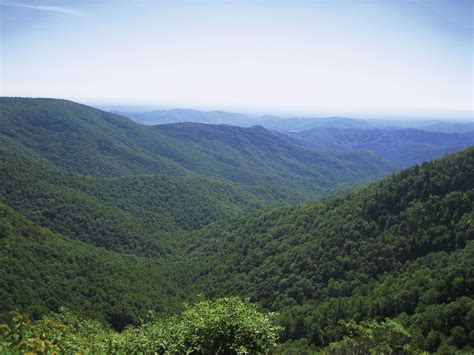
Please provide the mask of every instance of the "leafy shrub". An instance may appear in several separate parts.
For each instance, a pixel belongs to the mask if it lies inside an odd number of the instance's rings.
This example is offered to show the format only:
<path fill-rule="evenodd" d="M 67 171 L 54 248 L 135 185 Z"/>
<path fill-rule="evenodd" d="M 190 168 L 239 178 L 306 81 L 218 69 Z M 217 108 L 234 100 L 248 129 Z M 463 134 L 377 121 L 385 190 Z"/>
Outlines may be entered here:
<path fill-rule="evenodd" d="M 125 351 L 162 352 L 172 352 L 197 354 L 206 353 L 222 354 L 243 353 L 267 353 L 275 345 L 282 328 L 276 325 L 276 314 L 260 312 L 257 305 L 253 304 L 247 299 L 241 300 L 237 297 L 228 297 L 212 300 L 205 300 L 193 305 L 186 305 L 182 314 L 164 319 L 156 317 L 151 321 L 139 327 L 130 327 L 123 334 L 127 340 Z"/>
<path fill-rule="evenodd" d="M 59 313 L 52 314 L 48 317 L 33 322 L 28 315 L 18 311 L 11 312 L 12 320 L 10 325 L 4 324 L 0 324 L 0 352 L 12 351 L 22 353 L 54 353 L 58 351 L 72 353 L 81 353 L 90 351 L 99 352 L 103 352 L 109 350 L 109 346 L 110 340 L 119 334 L 105 328 L 100 322 L 93 320 L 86 320 L 78 317 L 68 309 L 61 308 Z"/>
<path fill-rule="evenodd" d="M 376 354 L 407 353 L 409 340 L 411 336 L 402 325 L 392 320 L 388 319 L 383 322 L 378 322 L 373 320 L 357 323 L 352 320 L 344 323 L 348 333 L 342 340 L 331 344 L 325 349 L 328 354 Z"/>
<path fill-rule="evenodd" d="M 0 353 L 6 351 L 43 353 L 54 352 L 80 353 L 87 352 L 123 352 L 127 353 L 138 352 L 148 353 L 225 354 L 250 353 L 268 353 L 275 345 L 282 328 L 276 325 L 276 315 L 272 313 L 262 313 L 255 304 L 250 303 L 248 299 L 240 300 L 237 296 L 213 300 L 205 300 L 193 305 L 186 305 L 182 314 L 164 318 L 153 316 L 141 326 L 126 328 L 123 332 L 119 333 L 104 326 L 98 321 L 81 319 L 69 310 L 63 308 L 59 312 L 37 321 L 31 321 L 27 315 L 16 311 L 12 313 L 11 325 L 0 324 Z"/>

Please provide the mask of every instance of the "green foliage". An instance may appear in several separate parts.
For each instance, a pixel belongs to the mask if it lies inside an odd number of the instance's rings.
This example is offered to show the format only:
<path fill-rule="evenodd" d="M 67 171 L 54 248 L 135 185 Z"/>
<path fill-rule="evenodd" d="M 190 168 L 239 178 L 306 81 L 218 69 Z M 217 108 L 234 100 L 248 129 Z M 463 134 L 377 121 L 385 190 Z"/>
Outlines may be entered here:
<path fill-rule="evenodd" d="M 410 339 L 410 335 L 404 327 L 395 321 L 389 320 L 380 323 L 373 320 L 357 323 L 353 321 L 344 322 L 343 324 L 348 334 L 341 341 L 333 343 L 324 350 L 325 353 L 332 354 L 386 354 L 397 353 L 395 354 L 409 353 L 409 348 L 407 345 Z"/>
<path fill-rule="evenodd" d="M 128 328 L 123 334 L 127 338 L 125 351 L 142 351 L 146 353 L 157 351 L 161 349 L 174 353 L 206 353 L 221 354 L 244 353 L 267 353 L 276 344 L 281 328 L 276 323 L 276 315 L 272 313 L 261 313 L 256 305 L 250 303 L 248 299 L 242 300 L 236 297 L 229 297 L 209 301 L 203 300 L 196 304 L 186 307 L 182 314 L 165 319 L 155 318 L 150 322 L 140 327 Z"/>
<path fill-rule="evenodd" d="M 87 318 L 64 311 L 35 322 L 16 312 L 13 323 L 2 328 L 2 347 L 22 351 L 61 350 L 75 352 L 137 351 L 150 352 L 268 352 L 280 333 L 273 314 L 261 314 L 253 304 L 233 298 L 203 301 L 178 315 L 184 301 L 193 301 L 200 291 L 210 298 L 237 295 L 250 298 L 266 310 L 279 311 L 278 323 L 283 326 L 280 351 L 324 349 L 385 352 L 420 351 L 472 351 L 474 330 L 474 148 L 399 172 L 381 181 L 338 197 L 295 207 L 268 208 L 254 214 L 255 209 L 280 203 L 307 200 L 388 171 L 388 167 L 370 154 L 334 153 L 298 148 L 261 127 L 243 128 L 187 124 L 145 128 L 118 116 L 66 101 L 0 98 L 0 320 L 6 321 L 8 311 L 17 308 L 37 320 L 64 305 Z M 138 326 L 149 309 L 160 315 Z M 108 329 L 106 323 L 122 333 Z"/>
<path fill-rule="evenodd" d="M 106 328 L 99 322 L 95 320 L 88 320 L 82 319 L 68 309 L 61 308 L 60 312 L 36 321 L 32 321 L 27 314 L 16 311 L 11 312 L 11 319 L 10 324 L 0 324 L 0 352 L 4 353 L 11 351 L 22 353 L 67 353 L 106 352 L 112 349 L 111 345 L 115 345 L 118 341 L 118 334 Z"/>
<path fill-rule="evenodd" d="M 110 330 L 97 321 L 82 319 L 67 309 L 61 309 L 59 313 L 50 315 L 38 321 L 31 321 L 26 315 L 19 312 L 12 312 L 12 319 L 9 325 L 0 324 L 0 352 L 12 351 L 45 353 L 50 352 L 83 353 L 97 352 L 152 353 L 221 354 L 254 353 L 267 353 L 274 347 L 281 328 L 275 324 L 275 314 L 260 312 L 256 306 L 248 301 L 233 297 L 207 301 L 203 300 L 197 304 L 186 306 L 182 314 L 164 318 L 155 316 L 142 325 L 135 327 L 131 326 L 121 333 Z"/>
<path fill-rule="evenodd" d="M 62 237 L 38 226 L 10 208 L 0 204 L 0 278 L 2 286 L 0 290 L 0 321 L 6 321 L 8 312 L 16 308 L 29 313 L 35 318 L 56 310 L 62 305 L 78 311 L 87 316 L 109 322 L 117 329 L 121 329 L 128 324 L 134 324 L 150 310 L 169 313 L 179 310 L 183 299 L 189 299 L 173 280 L 172 273 L 166 264 L 155 259 L 117 253 L 109 251 Z"/>
<path fill-rule="evenodd" d="M 22 352 L 45 353 L 49 351 L 55 351 L 59 350 L 55 344 L 44 336 L 43 337 L 43 328 L 49 322 L 44 322 L 33 325 L 31 321 L 27 315 L 16 311 L 11 311 L 11 326 L 6 324 L 0 324 L 0 351 L 5 353 L 8 351 Z M 48 332 L 44 332 L 49 335 Z"/>
<path fill-rule="evenodd" d="M 149 256 L 158 256 L 168 254 L 175 248 L 176 236 L 201 227 L 218 219 L 224 219 L 260 208 L 265 202 L 258 199 L 241 189 L 227 183 L 211 179 L 194 177 L 171 177 L 160 175 L 115 178 L 74 176 L 56 168 L 46 162 L 0 147 L 0 179 L 3 183 L 0 187 L 0 199 L 37 223 L 63 235 L 112 250 Z"/>
<path fill-rule="evenodd" d="M 196 233 L 187 250 L 190 259 L 183 263 L 182 269 L 192 268 L 193 272 L 186 275 L 190 284 L 197 285 L 210 297 L 231 293 L 243 294 L 259 302 L 266 308 L 280 311 L 284 330 L 282 340 L 308 339 L 314 346 L 323 347 L 342 338 L 345 330 L 338 321 L 394 318 L 404 313 L 410 316 L 423 313 L 426 306 L 455 302 L 460 298 L 474 294 L 473 273 L 474 207 L 474 147 L 459 153 L 409 169 L 367 187 L 336 198 L 305 206 L 274 209 L 239 218 L 230 222 L 213 224 Z M 467 336 L 471 330 L 465 327 L 465 321 L 457 317 L 457 321 L 439 330 L 444 337 L 453 337 L 449 344 L 459 343 L 460 349 L 467 346 Z M 464 334 L 459 329 L 451 336 L 451 328 L 463 326 Z M 416 322 L 412 319 L 407 322 L 406 328 L 414 327 Z M 419 349 L 428 350 L 428 346 L 419 342 Z M 421 337 L 426 337 L 428 333 L 423 329 Z"/>
<path fill-rule="evenodd" d="M 292 355 L 296 354 L 301 355 L 308 355 L 315 354 L 321 352 L 316 347 L 312 346 L 308 340 L 304 338 L 296 340 L 289 340 L 285 342 L 278 345 L 273 352 L 276 354 L 288 355 Z"/>

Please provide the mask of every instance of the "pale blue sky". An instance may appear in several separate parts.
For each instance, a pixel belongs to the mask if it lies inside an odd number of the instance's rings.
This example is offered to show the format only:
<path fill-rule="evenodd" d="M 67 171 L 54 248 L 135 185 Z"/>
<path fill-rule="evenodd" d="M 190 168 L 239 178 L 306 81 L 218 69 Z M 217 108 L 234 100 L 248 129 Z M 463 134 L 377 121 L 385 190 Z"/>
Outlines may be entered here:
<path fill-rule="evenodd" d="M 35 96 L 98 100 L 148 102 L 170 107 L 198 107 L 275 112 L 344 112 L 374 110 L 387 113 L 420 109 L 431 110 L 472 110 L 473 80 L 473 1 L 402 0 L 340 1 L 125 1 L 42 1 L 0 0 L 1 76 L 1 96 Z"/>

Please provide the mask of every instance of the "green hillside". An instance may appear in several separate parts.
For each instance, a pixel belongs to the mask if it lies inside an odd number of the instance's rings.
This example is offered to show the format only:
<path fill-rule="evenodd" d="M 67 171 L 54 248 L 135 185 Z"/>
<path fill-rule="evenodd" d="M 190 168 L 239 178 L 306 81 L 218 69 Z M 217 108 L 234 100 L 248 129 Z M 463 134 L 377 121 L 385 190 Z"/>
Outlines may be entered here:
<path fill-rule="evenodd" d="M 304 148 L 289 144 L 283 138 L 260 127 L 248 128 L 208 125 L 173 125 L 157 127 L 142 126 L 123 117 L 69 101 L 52 99 L 0 98 L 0 141 L 2 146 L 25 150 L 30 155 L 35 154 L 74 174 L 100 176 L 133 176 L 158 173 L 170 176 L 196 175 L 221 179 L 238 184 L 254 194 L 268 201 L 281 203 L 307 201 L 333 192 L 339 188 L 369 180 L 386 174 L 392 170 L 391 166 L 374 155 L 366 152 L 352 152 L 340 153 Z"/>
<path fill-rule="evenodd" d="M 54 164 L 70 172 L 85 175 L 115 176 L 140 173 L 164 173 L 174 175 L 184 174 L 185 170 L 177 164 L 161 155 L 172 143 L 162 142 L 165 138 L 153 133 L 148 129 L 132 122 L 125 118 L 66 100 L 18 98 L 0 98 L 0 132 L 3 146 L 15 144 L 36 153 Z"/>
<path fill-rule="evenodd" d="M 166 313 L 179 311 L 181 302 L 203 291 L 208 297 L 231 295 L 248 296 L 268 309 L 280 311 L 282 349 L 316 349 L 328 346 L 327 351 L 354 351 L 359 348 L 384 346 L 406 352 L 421 351 L 470 351 L 472 344 L 474 305 L 472 298 L 474 290 L 474 178 L 474 147 L 460 153 L 406 170 L 358 191 L 311 205 L 270 210 L 224 222 L 217 222 L 190 236 L 184 251 L 162 261 L 112 252 L 58 235 L 38 226 L 5 205 L 0 206 L 1 279 L 6 286 L 0 296 L 3 321 L 8 310 L 18 307 L 37 317 L 65 305 L 87 316 L 108 321 L 119 330 L 126 324 L 135 323 L 151 309 Z M 151 329 L 144 326 L 143 346 L 155 346 L 146 340 Z M 376 343 L 370 343 L 370 332 L 377 332 Z M 107 340 L 100 338 L 99 346 L 106 346 Z"/>
<path fill-rule="evenodd" d="M 201 230 L 188 247 L 186 257 L 188 267 L 194 270 L 188 280 L 211 297 L 224 294 L 237 294 L 249 296 L 269 309 L 283 310 L 285 330 L 284 339 L 309 339 L 315 346 L 324 346 L 343 337 L 343 327 L 337 322 L 342 319 L 379 319 L 400 317 L 411 325 L 429 309 L 438 307 L 440 312 L 451 303 L 461 302 L 466 313 L 440 328 L 414 327 L 419 337 L 427 337 L 430 330 L 441 332 L 439 343 L 450 336 L 453 327 L 462 326 L 466 337 L 473 328 L 463 320 L 474 306 L 472 300 L 463 298 L 474 295 L 474 262 L 472 244 L 474 236 L 474 147 L 460 153 L 408 169 L 358 191 L 315 204 L 265 211 L 224 223 L 216 223 Z"/>
<path fill-rule="evenodd" d="M 305 150 L 288 144 L 270 132 L 259 128 L 244 129 L 227 126 L 188 125 L 164 126 L 160 129 L 141 126 L 125 118 L 65 100 L 44 99 L 0 98 L 0 189 L 0 199 L 38 224 L 63 235 L 112 250 L 140 255 L 157 256 L 171 254 L 182 236 L 207 224 L 257 210 L 265 206 L 310 199 L 325 193 L 333 193 L 338 187 L 373 177 L 385 170 L 386 165 L 370 155 L 358 154 L 324 156 L 324 152 Z"/>
<path fill-rule="evenodd" d="M 177 241 L 176 237 L 214 221 L 255 210 L 263 205 L 264 201 L 255 197 L 241 188 L 225 182 L 193 176 L 181 176 L 171 177 L 159 174 L 130 177 L 107 177 L 77 176 L 66 172 L 41 159 L 34 159 L 23 154 L 0 147 L 0 199 L 37 223 L 54 231 L 82 241 L 113 250 L 151 256 L 165 255 L 171 253 Z"/>
<path fill-rule="evenodd" d="M 305 149 L 290 143 L 279 134 L 267 130 L 260 126 L 246 128 L 224 125 L 217 126 L 193 123 L 183 123 L 155 126 L 153 129 L 175 140 L 180 146 L 193 147 L 193 151 L 201 150 L 212 157 L 194 162 L 183 162 L 186 166 L 203 174 L 208 174 L 250 186 L 253 192 L 266 197 L 268 191 L 283 191 L 284 195 L 292 196 L 289 201 L 294 202 L 307 200 L 300 193 L 310 196 L 322 196 L 340 186 L 345 186 L 379 177 L 392 170 L 390 164 L 380 160 L 374 155 L 366 151 L 350 152 L 342 152 L 318 149 Z M 262 187 L 256 190 L 255 185 Z"/>
<path fill-rule="evenodd" d="M 126 324 L 135 323 L 149 311 L 170 312 L 180 309 L 182 300 L 187 297 L 171 279 L 166 265 L 161 264 L 155 259 L 137 257 L 108 251 L 63 237 L 39 226 L 7 206 L 0 204 L 0 277 L 2 284 L 0 291 L 0 321 L 8 320 L 8 312 L 15 309 L 26 311 L 37 318 L 64 305 L 79 312 L 85 316 L 107 321 L 120 329 Z"/>

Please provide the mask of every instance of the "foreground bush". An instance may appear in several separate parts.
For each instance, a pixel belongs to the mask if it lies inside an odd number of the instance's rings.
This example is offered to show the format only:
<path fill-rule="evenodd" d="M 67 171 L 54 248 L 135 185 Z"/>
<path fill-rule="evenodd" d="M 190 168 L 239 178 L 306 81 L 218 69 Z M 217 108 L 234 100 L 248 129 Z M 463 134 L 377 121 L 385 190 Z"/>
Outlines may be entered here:
<path fill-rule="evenodd" d="M 183 314 L 165 318 L 154 316 L 141 326 L 127 328 L 121 334 L 105 327 L 97 321 L 81 319 L 69 311 L 64 309 L 41 320 L 35 321 L 30 320 L 27 315 L 17 312 L 12 312 L 12 323 L 0 325 L 0 353 L 9 351 L 45 353 L 58 352 L 124 352 L 205 354 L 268 353 L 275 345 L 282 328 L 274 324 L 276 320 L 274 313 L 262 313 L 256 305 L 236 297 L 231 297 L 207 301 L 202 301 L 194 305 L 186 305 Z"/>
<path fill-rule="evenodd" d="M 340 341 L 332 343 L 325 349 L 325 353 L 332 354 L 359 354 L 363 355 L 368 354 L 399 354 L 410 353 L 409 343 L 410 335 L 404 327 L 395 321 L 387 319 L 386 321 L 380 323 L 373 320 L 357 323 L 353 321 L 343 323 L 349 334 Z"/>
<path fill-rule="evenodd" d="M 45 318 L 35 321 L 31 320 L 28 315 L 17 311 L 11 312 L 12 319 L 10 324 L 0 324 L 0 353 L 9 352 L 28 353 L 26 352 L 41 353 L 69 352 L 78 353 L 91 351 L 98 352 L 108 351 L 110 348 L 109 344 L 111 339 L 118 336 L 118 333 L 106 328 L 99 322 L 95 320 L 87 320 L 79 318 L 72 312 L 66 309 L 61 308 L 60 312 L 52 314 Z"/>

